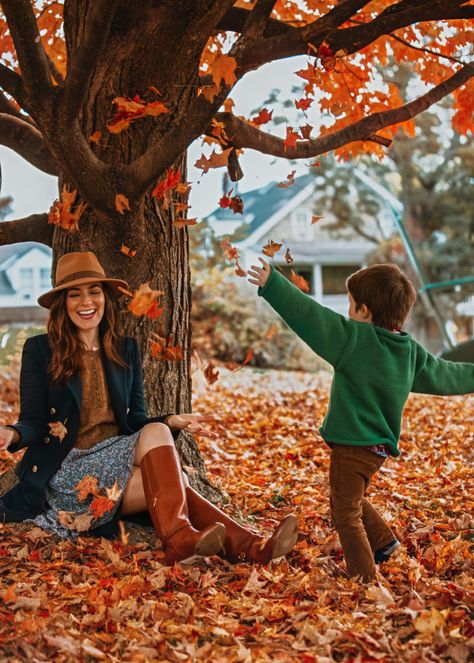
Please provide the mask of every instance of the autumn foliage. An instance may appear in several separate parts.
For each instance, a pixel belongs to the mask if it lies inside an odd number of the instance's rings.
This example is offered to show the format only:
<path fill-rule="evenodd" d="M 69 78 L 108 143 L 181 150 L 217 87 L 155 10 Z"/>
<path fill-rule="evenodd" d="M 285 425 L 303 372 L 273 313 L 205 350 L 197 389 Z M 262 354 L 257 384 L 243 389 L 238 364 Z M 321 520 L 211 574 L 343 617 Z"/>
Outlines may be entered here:
<path fill-rule="evenodd" d="M 329 451 L 317 433 L 328 401 L 329 376 L 276 372 L 258 375 L 248 370 L 233 373 L 223 370 L 219 382 L 207 388 L 196 379 L 194 408 L 201 413 L 220 412 L 221 436 L 216 440 L 199 440 L 212 480 L 219 483 L 231 499 L 227 509 L 250 520 L 249 526 L 268 531 L 289 511 L 297 513 L 301 535 L 295 550 L 284 561 L 266 566 L 231 565 L 215 556 L 196 568 L 164 568 L 161 552 L 143 540 L 138 542 L 133 530 L 122 531 L 122 541 L 112 542 L 81 537 L 74 542 L 60 542 L 38 528 L 9 524 L 0 529 L 0 565 L 2 576 L 0 650 L 7 659 L 26 660 L 33 651 L 36 658 L 61 661 L 113 657 L 123 660 L 224 661 L 278 660 L 286 662 L 317 663 L 321 661 L 403 661 L 434 660 L 467 663 L 472 632 L 468 606 L 473 588 L 472 565 L 468 457 L 474 434 L 468 413 L 474 405 L 472 397 L 440 398 L 412 396 L 405 410 L 400 459 L 389 459 L 375 479 L 370 499 L 386 516 L 404 545 L 398 555 L 382 566 L 380 580 L 364 587 L 344 577 L 341 551 L 329 517 L 327 475 Z M 81 498 L 92 499 L 98 487 L 89 479 L 78 486 Z M 16 408 L 12 390 L 3 393 L 2 410 Z M 1 471 L 15 461 L 4 451 L 0 459 Z M 94 508 L 106 506 L 106 495 Z"/>

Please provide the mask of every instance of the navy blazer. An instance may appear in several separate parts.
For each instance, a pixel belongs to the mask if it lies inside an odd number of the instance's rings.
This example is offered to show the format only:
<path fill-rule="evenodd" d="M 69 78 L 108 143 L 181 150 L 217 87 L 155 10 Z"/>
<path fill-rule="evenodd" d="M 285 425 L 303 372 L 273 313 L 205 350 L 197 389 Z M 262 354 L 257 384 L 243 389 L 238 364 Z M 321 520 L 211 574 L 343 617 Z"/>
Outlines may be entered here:
<path fill-rule="evenodd" d="M 24 447 L 26 451 L 16 470 L 19 482 L 0 499 L 0 522 L 14 522 L 34 517 L 43 511 L 45 504 L 44 487 L 58 469 L 73 446 L 80 426 L 81 384 L 79 373 L 75 375 L 65 383 L 52 383 L 48 371 L 51 352 L 47 334 L 42 334 L 28 339 L 24 344 L 20 375 L 20 413 L 18 422 L 13 425 L 20 435 L 19 442 L 9 445 L 8 450 L 13 453 Z M 168 415 L 148 418 L 144 396 L 142 367 L 139 346 L 134 338 L 125 337 L 120 352 L 128 367 L 123 367 L 104 357 L 104 370 L 112 406 L 120 434 L 132 434 L 151 422 L 162 422 Z M 49 423 L 62 422 L 68 432 L 62 441 L 51 433 Z M 117 513 L 111 528 L 115 530 L 119 513 Z M 91 534 L 103 534 L 97 527 Z"/>

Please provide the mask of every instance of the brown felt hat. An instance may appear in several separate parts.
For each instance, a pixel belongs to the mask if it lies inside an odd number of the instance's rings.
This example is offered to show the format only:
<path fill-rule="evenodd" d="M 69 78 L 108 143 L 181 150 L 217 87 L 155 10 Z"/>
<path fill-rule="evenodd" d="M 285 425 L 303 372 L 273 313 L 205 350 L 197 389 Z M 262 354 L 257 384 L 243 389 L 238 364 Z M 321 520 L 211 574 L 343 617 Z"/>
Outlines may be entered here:
<path fill-rule="evenodd" d="M 119 279 L 107 278 L 103 268 L 94 253 L 90 252 L 72 252 L 63 255 L 58 261 L 56 269 L 55 287 L 38 298 L 38 304 L 43 307 L 49 309 L 57 292 L 76 286 L 97 282 L 105 282 L 110 284 L 114 288 L 113 292 L 118 296 L 122 294 L 118 287 L 128 289 L 128 283 Z"/>

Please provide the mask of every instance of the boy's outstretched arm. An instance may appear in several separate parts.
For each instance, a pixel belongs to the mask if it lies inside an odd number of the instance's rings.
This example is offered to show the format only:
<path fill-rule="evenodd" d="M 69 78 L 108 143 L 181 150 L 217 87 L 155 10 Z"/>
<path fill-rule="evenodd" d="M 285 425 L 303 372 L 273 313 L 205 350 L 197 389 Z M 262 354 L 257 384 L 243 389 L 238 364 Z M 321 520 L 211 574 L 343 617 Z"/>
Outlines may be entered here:
<path fill-rule="evenodd" d="M 306 342 L 312 350 L 335 367 L 339 362 L 350 336 L 350 328 L 346 319 L 341 315 L 321 305 L 305 294 L 274 269 L 264 259 L 258 258 L 262 266 L 252 266 L 248 272 L 250 283 L 259 286 L 258 294 L 264 297 L 274 309 L 302 340 Z"/>
<path fill-rule="evenodd" d="M 474 363 L 466 362 L 454 362 L 435 357 L 425 350 L 421 345 L 417 344 L 418 355 L 417 360 L 417 370 L 411 391 L 416 393 L 420 393 L 438 395 L 460 395 L 474 392 Z"/>

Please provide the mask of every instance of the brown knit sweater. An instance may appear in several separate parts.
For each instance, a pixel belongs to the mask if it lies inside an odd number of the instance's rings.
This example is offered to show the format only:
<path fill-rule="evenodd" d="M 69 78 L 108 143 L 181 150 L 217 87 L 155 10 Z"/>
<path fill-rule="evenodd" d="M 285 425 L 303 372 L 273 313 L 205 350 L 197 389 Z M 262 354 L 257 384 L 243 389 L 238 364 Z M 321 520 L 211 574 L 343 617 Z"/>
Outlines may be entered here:
<path fill-rule="evenodd" d="M 109 437 L 118 435 L 119 430 L 111 404 L 109 395 L 100 351 L 84 351 L 83 367 L 80 374 L 82 386 L 82 396 L 80 426 L 74 446 L 83 449 L 92 447 L 99 442 Z"/>

